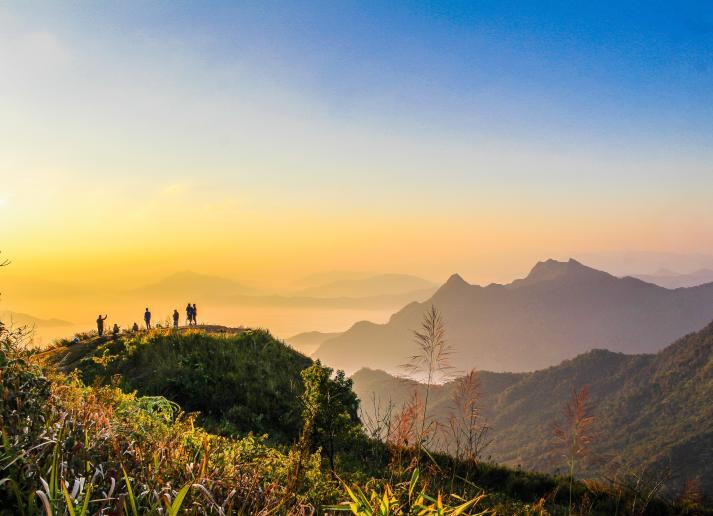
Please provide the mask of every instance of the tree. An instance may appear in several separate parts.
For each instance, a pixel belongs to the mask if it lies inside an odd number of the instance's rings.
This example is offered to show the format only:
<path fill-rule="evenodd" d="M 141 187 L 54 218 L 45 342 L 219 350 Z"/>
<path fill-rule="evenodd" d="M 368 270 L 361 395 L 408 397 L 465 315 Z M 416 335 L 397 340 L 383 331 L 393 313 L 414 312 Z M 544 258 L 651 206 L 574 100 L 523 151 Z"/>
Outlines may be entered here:
<path fill-rule="evenodd" d="M 360 430 L 358 414 L 358 399 L 352 390 L 352 380 L 347 378 L 344 372 L 340 370 L 333 376 L 333 369 L 322 366 L 319 360 L 301 372 L 304 387 L 304 391 L 302 395 L 304 427 L 302 436 L 303 442 L 315 449 L 321 447 L 327 454 L 331 470 L 335 471 L 334 461 L 336 452 L 344 447 Z"/>

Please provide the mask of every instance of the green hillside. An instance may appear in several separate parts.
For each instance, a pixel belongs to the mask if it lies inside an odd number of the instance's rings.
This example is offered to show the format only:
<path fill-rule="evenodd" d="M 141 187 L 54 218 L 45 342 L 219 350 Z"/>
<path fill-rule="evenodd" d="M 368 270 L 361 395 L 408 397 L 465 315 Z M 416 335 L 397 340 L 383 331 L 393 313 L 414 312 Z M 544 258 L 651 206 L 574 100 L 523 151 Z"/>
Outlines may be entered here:
<path fill-rule="evenodd" d="M 645 501 L 646 512 L 641 513 L 642 492 L 617 485 L 570 483 L 568 479 L 461 458 L 457 459 L 434 450 L 421 452 L 413 444 L 388 434 L 385 442 L 371 438 L 356 420 L 356 399 L 349 380 L 299 354 L 264 331 L 220 328 L 143 331 L 114 338 L 86 334 L 41 353 L 24 351 L 18 342 L 22 337 L 0 328 L 0 420 L 3 438 L 0 456 L 0 514 L 90 514 L 99 512 L 130 515 L 168 513 L 205 514 L 300 513 L 327 512 L 332 504 L 351 502 L 355 514 L 373 514 L 385 502 L 389 509 L 378 514 L 478 514 L 567 515 L 571 489 L 572 509 L 581 514 L 678 514 L 683 509 L 704 510 L 693 500 L 668 500 L 656 495 Z M 518 381 L 521 375 L 492 378 L 502 389 Z"/>
<path fill-rule="evenodd" d="M 226 434 L 268 434 L 274 442 L 289 443 L 296 440 L 302 427 L 301 408 L 298 401 L 303 389 L 300 373 L 312 363 L 310 359 L 273 338 L 268 332 L 261 330 L 232 330 L 225 328 L 214 328 L 210 332 L 199 330 L 137 332 L 122 334 L 116 338 L 95 336 L 74 344 L 66 342 L 42 355 L 45 360 L 65 372 L 78 371 L 82 380 L 88 384 L 117 382 L 126 391 L 137 391 L 139 395 L 159 395 L 177 403 L 187 412 L 200 412 L 200 422 L 208 429 Z"/>
<path fill-rule="evenodd" d="M 553 443 L 553 426 L 563 418 L 563 411 L 574 389 L 588 388 L 590 412 L 595 418 L 593 428 L 595 436 L 591 446 L 591 455 L 583 465 L 582 476 L 612 478 L 626 473 L 665 480 L 668 485 L 679 488 L 687 482 L 696 481 L 707 493 L 713 493 L 713 334 L 713 324 L 700 331 L 684 337 L 657 354 L 629 355 L 602 350 L 594 350 L 550 368 L 525 374 L 479 372 L 481 390 L 480 405 L 490 427 L 491 443 L 484 453 L 500 463 L 549 472 L 563 469 L 562 459 Z M 353 376 L 356 392 L 363 398 L 376 397 L 403 404 L 413 387 L 383 372 L 363 370 Z M 452 382 L 435 388 L 433 414 L 444 422 L 450 413 L 456 383 Z"/>

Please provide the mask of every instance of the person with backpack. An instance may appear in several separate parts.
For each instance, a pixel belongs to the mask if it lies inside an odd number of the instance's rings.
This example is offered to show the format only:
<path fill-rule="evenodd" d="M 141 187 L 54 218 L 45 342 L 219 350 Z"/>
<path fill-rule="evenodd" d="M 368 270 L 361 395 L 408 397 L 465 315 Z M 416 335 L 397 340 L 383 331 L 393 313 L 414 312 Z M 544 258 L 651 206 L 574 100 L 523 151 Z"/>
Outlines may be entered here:
<path fill-rule="evenodd" d="M 192 323 L 193 319 L 193 308 L 189 302 L 186 307 L 186 318 L 187 324 L 189 327 Z"/>

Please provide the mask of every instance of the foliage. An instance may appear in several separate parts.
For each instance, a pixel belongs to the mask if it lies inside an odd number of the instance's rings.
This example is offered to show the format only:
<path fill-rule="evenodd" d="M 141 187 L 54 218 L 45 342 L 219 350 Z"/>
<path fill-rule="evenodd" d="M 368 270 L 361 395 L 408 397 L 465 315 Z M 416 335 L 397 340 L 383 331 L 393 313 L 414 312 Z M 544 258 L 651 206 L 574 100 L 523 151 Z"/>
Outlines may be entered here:
<path fill-rule="evenodd" d="M 420 458 L 422 449 L 426 447 L 435 430 L 436 424 L 429 417 L 429 402 L 431 385 L 438 380 L 443 380 L 449 372 L 451 368 L 449 360 L 452 351 L 445 338 L 446 332 L 444 320 L 437 308 L 432 305 L 430 309 L 423 317 L 421 331 L 414 331 L 414 338 L 417 345 L 417 353 L 411 357 L 409 362 L 403 366 L 411 377 L 425 377 L 425 396 L 421 406 L 420 423 L 417 438 L 417 453 Z"/>
<path fill-rule="evenodd" d="M 335 472 L 335 454 L 339 451 L 343 451 L 350 442 L 358 438 L 361 433 L 361 429 L 357 413 L 359 401 L 353 392 L 351 380 L 346 378 L 344 372 L 339 370 L 332 379 L 332 369 L 322 366 L 319 360 L 303 370 L 301 374 L 304 386 L 304 391 L 302 395 L 304 428 L 303 436 L 311 445 L 313 449 L 322 448 L 327 454 L 331 470 Z"/>
<path fill-rule="evenodd" d="M 311 364 L 309 359 L 274 339 L 268 332 L 261 330 L 248 330 L 238 334 L 215 334 L 194 330 L 186 331 L 157 330 L 125 334 L 116 339 L 93 337 L 78 344 L 59 347 L 47 353 L 44 358 L 50 363 L 57 364 L 65 371 L 79 370 L 81 378 L 88 384 L 100 383 L 108 385 L 119 375 L 118 385 L 128 391 L 135 390 L 141 395 L 162 396 L 175 402 L 188 412 L 200 412 L 199 422 L 209 429 L 227 435 L 241 435 L 252 432 L 258 435 L 268 434 L 273 442 L 289 444 L 297 440 L 302 428 L 302 409 L 299 399 L 303 389 L 300 372 Z"/>
<path fill-rule="evenodd" d="M 147 353 L 156 362 L 168 352 L 180 355 L 165 358 L 175 365 L 187 356 L 210 360 L 202 355 L 221 352 L 219 347 L 235 340 L 212 336 L 197 340 L 190 331 L 172 336 L 170 331 L 158 330 L 115 340 L 90 337 L 34 357 L 10 345 L 4 363 L 21 364 L 16 371 L 47 391 L 37 390 L 38 403 L 30 404 L 24 421 L 32 420 L 36 431 L 20 447 L 3 449 L 16 455 L 2 462 L 0 474 L 0 502 L 13 514 L 45 512 L 52 514 L 114 513 L 119 514 L 170 513 L 281 513 L 320 512 L 339 502 L 355 503 L 352 495 L 363 494 L 370 503 L 385 496 L 396 503 L 389 510 L 409 514 L 407 487 L 415 469 L 419 469 L 415 500 L 421 499 L 422 509 L 443 513 L 478 497 L 478 502 L 463 513 L 532 514 L 564 514 L 567 509 L 567 478 L 522 471 L 477 461 L 470 461 L 424 449 L 419 459 L 415 440 L 383 442 L 368 438 L 362 431 L 341 433 L 338 426 L 330 430 L 329 414 L 355 416 L 356 406 L 348 379 L 306 359 L 282 362 L 288 369 L 270 371 L 269 375 L 298 376 L 300 385 L 283 404 L 297 407 L 305 441 L 314 440 L 312 447 L 276 445 L 275 440 L 250 435 L 240 439 L 212 434 L 197 426 L 196 414 L 184 414 L 175 397 L 165 398 L 157 391 L 126 392 L 131 382 L 150 384 L 154 370 L 167 377 L 168 371 L 159 362 L 153 367 L 137 358 Z M 574 506 L 584 514 L 601 514 L 632 514 L 629 494 L 623 492 L 619 503 L 608 488 L 573 482 Z M 648 501 L 637 498 L 637 507 L 645 506 L 648 514 L 673 514 L 658 498 L 649 496 Z M 27 426 L 16 422 L 3 427 L 8 442 L 19 442 Z M 228 359 L 209 363 L 216 377 L 237 366 Z M 325 468 L 326 447 L 330 434 L 334 439 L 334 467 Z M 250 386 L 255 394 L 280 379 L 252 377 L 263 384 Z M 230 344 L 230 352 L 246 358 L 249 350 Z M 64 372 L 56 372 L 52 366 L 36 367 L 35 359 L 47 364 L 60 364 Z M 280 431 L 280 414 L 267 414 L 263 421 L 276 422 Z M 206 349 L 193 351 L 181 341 L 204 344 Z M 213 424 L 225 416 L 217 413 L 201 420 Z M 301 372 L 307 370 L 309 389 L 303 390 Z M 695 489 L 691 488 L 686 503 L 695 507 Z M 117 370 L 130 377 L 113 378 Z M 255 410 L 267 411 L 255 399 Z M 332 392 L 342 393 L 333 404 Z M 2 372 L 2 382 L 13 376 Z M 81 378 L 94 379 L 88 387 Z M 5 393 L 14 384 L 2 384 Z M 168 392 L 172 397 L 182 392 L 177 390 Z M 310 410 L 303 401 L 313 400 Z M 209 406 L 211 400 L 197 400 Z"/>
<path fill-rule="evenodd" d="M 482 495 L 466 500 L 456 495 L 450 495 L 453 505 L 449 499 L 445 503 L 441 493 L 434 498 L 428 495 L 423 487 L 419 485 L 419 469 L 415 468 L 409 482 L 397 484 L 394 488 L 388 483 L 380 491 L 372 487 L 367 493 L 358 486 L 349 487 L 345 485 L 345 489 L 349 496 L 350 501 L 329 508 L 338 511 L 348 511 L 355 515 L 363 516 L 390 515 L 428 515 L 432 514 L 445 515 L 471 514 L 477 516 L 494 515 L 495 511 L 487 510 L 478 511 L 478 505 L 486 496 Z"/>
<path fill-rule="evenodd" d="M 592 433 L 591 426 L 594 421 L 594 417 L 590 415 L 590 411 L 587 387 L 578 390 L 573 391 L 571 399 L 567 404 L 564 411 L 564 423 L 556 423 L 554 430 L 556 441 L 562 451 L 562 455 L 567 464 L 569 480 L 569 505 L 571 511 L 572 499 L 572 487 L 578 462 L 584 460 L 589 452 L 594 437 Z"/>
<path fill-rule="evenodd" d="M 134 514 L 156 513 L 160 509 L 169 514 L 186 513 L 250 513 L 271 510 L 307 511 L 336 497 L 336 484 L 322 473 L 319 455 L 311 455 L 305 463 L 300 489 L 292 491 L 287 490 L 295 456 L 292 452 L 283 453 L 252 436 L 237 440 L 213 435 L 194 425 L 194 418 L 179 411 L 175 404 L 157 397 L 143 398 L 110 386 L 86 387 L 77 376 L 56 375 L 48 380 L 40 368 L 30 363 L 28 355 L 5 338 L 0 356 L 2 390 L 11 402 L 2 406 L 3 446 L 0 473 L 0 507 L 13 514 L 87 514 L 91 513 Z"/>

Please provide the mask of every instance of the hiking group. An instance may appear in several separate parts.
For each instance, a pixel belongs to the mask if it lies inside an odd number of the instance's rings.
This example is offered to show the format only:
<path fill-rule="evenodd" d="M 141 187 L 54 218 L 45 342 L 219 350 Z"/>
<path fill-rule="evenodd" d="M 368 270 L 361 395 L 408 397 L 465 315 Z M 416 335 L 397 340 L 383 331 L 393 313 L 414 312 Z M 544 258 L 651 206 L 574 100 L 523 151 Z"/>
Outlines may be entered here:
<path fill-rule="evenodd" d="M 187 326 L 197 326 L 197 308 L 195 303 L 188 303 L 186 307 L 186 320 Z M 104 321 L 107 319 L 108 315 L 101 316 L 100 313 L 96 321 L 98 335 L 101 336 L 104 334 Z M 151 322 L 152 314 L 147 306 L 144 313 L 144 321 L 146 329 L 151 329 Z M 173 328 L 179 328 L 179 323 L 180 315 L 177 309 L 174 309 L 172 316 L 173 324 Z M 120 331 L 119 325 L 115 323 L 112 329 L 112 335 L 116 336 Z M 140 330 L 138 324 L 134 321 L 131 331 L 135 332 Z"/>

